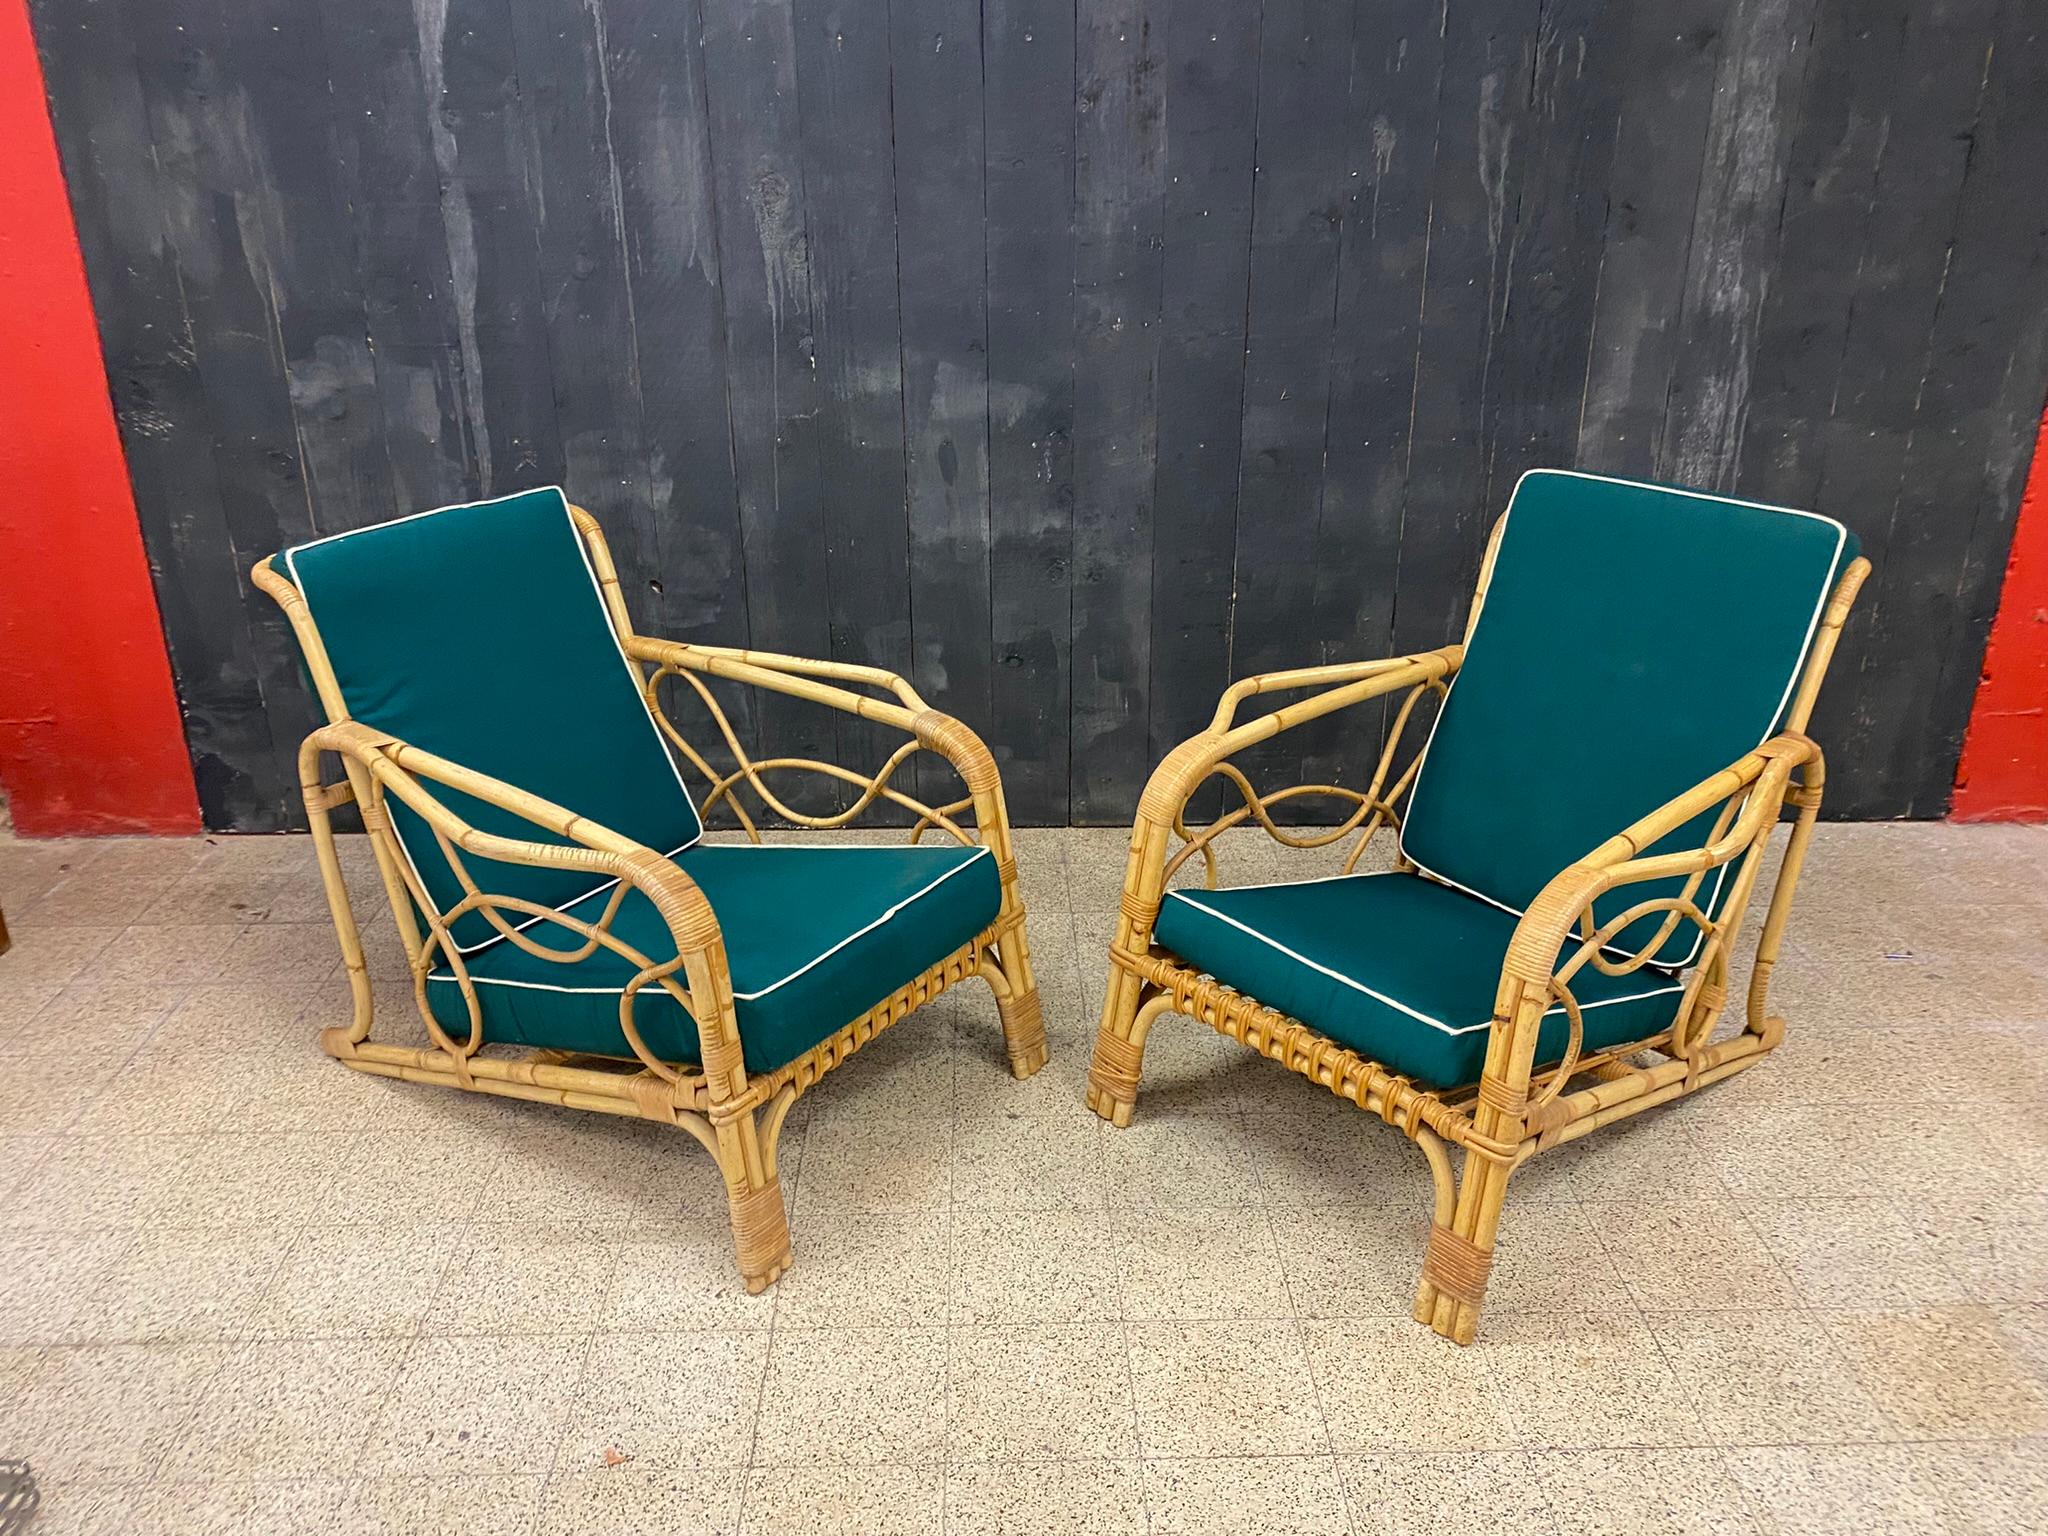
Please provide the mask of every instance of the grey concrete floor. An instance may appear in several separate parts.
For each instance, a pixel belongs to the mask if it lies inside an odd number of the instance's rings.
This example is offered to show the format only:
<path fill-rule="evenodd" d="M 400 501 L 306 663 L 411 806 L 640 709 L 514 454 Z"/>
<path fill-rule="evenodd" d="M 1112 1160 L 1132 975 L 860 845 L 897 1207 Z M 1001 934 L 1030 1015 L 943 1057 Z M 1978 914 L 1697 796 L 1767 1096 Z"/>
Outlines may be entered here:
<path fill-rule="evenodd" d="M 783 1145 L 797 1266 L 770 1295 L 747 1298 L 732 1271 L 717 1178 L 695 1142 L 674 1130 L 362 1077 L 319 1055 L 314 1031 L 345 1016 L 346 993 L 305 839 L 0 843 L 0 897 L 17 944 L 0 962 L 0 1455 L 31 1458 L 47 1490 L 38 1532 L 1504 1532 L 2018 1532 L 2048 1525 L 2048 830 L 1925 826 L 1823 828 L 1774 995 L 1792 1025 L 1783 1051 L 1749 1074 L 1533 1162 L 1514 1182 L 1480 1343 L 1460 1352 L 1407 1319 L 1426 1215 L 1425 1164 L 1380 1123 L 1183 1020 L 1156 1032 L 1136 1124 L 1114 1132 L 1080 1105 L 1124 843 L 1117 831 L 1024 832 L 1020 858 L 1054 1058 L 1030 1083 L 1009 1079 L 989 998 L 965 987 L 893 1031 L 802 1100 Z M 1327 871 L 1331 859 L 1232 834 L 1224 884 Z M 401 957 L 367 885 L 363 907 L 393 1033 L 417 1035 Z"/>

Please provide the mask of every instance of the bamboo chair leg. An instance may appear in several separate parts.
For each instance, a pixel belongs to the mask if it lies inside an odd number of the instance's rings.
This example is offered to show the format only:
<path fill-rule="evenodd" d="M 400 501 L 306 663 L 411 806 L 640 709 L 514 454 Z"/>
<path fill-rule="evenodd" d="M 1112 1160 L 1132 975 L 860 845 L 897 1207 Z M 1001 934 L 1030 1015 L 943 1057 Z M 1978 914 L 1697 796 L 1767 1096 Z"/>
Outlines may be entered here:
<path fill-rule="evenodd" d="M 1173 1006 L 1171 996 L 1161 993 L 1141 1002 L 1143 987 L 1137 978 L 1113 969 L 1104 1018 L 1098 1032 L 1087 1092 L 1087 1106 L 1117 1127 L 1128 1127 L 1134 1112 L 1146 1041 L 1154 1021 Z"/>
<path fill-rule="evenodd" d="M 1511 1169 L 1468 1150 L 1458 1187 L 1456 1203 L 1447 1223 L 1441 1192 L 1431 1227 L 1413 1316 L 1440 1335 L 1464 1346 L 1473 1342 L 1489 1276 L 1503 1200 Z"/>
<path fill-rule="evenodd" d="M 756 1114 L 750 1112 L 719 1127 L 720 1165 L 726 1183 L 737 1261 L 747 1292 L 757 1295 L 776 1282 L 791 1266 L 792 1258 L 787 1218 L 776 1165 L 775 1148 L 782 1125 L 781 1116 L 772 1117 L 770 1135 L 761 1136 Z"/>
<path fill-rule="evenodd" d="M 1021 1080 L 1030 1078 L 1048 1062 L 1049 1050 L 1043 1023 L 1042 1007 L 1021 922 L 1000 940 L 995 957 L 984 960 L 981 972 L 995 994 L 1013 1077 Z"/>

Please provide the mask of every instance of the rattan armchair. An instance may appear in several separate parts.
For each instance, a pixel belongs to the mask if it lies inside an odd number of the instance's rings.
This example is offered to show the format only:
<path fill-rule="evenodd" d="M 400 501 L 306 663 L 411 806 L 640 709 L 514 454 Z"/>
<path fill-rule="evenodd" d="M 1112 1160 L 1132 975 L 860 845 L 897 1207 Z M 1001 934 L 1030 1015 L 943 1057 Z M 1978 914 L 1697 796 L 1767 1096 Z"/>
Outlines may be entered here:
<path fill-rule="evenodd" d="M 328 720 L 299 751 L 303 796 L 353 998 L 353 1019 L 321 1033 L 325 1051 L 365 1073 L 678 1125 L 710 1150 L 724 1176 L 741 1273 L 750 1292 L 774 1283 L 791 1261 L 775 1152 L 794 1100 L 878 1033 L 967 976 L 980 976 L 995 993 L 1013 1074 L 1028 1078 L 1047 1058 L 1001 784 L 990 752 L 969 728 L 928 706 L 906 680 L 878 668 L 655 640 L 634 632 L 599 524 L 552 488 L 423 514 L 301 546 L 257 565 L 253 578 L 287 613 Z M 752 759 L 707 678 L 807 701 L 904 734 L 904 743 L 872 774 L 805 758 Z M 374 992 L 337 847 L 332 813 L 357 806 L 406 952 L 427 1046 L 373 1040 Z M 743 793 L 770 815 L 816 829 L 843 827 L 880 801 L 915 819 L 908 846 L 763 844 Z M 964 793 L 935 806 L 896 785 L 899 770 L 921 751 L 952 765 Z M 724 748 L 708 755 L 686 740 L 663 707 L 662 686 L 674 678 L 702 705 Z M 803 813 L 769 784 L 821 774 L 850 805 Z M 701 813 L 730 809 L 750 842 L 709 844 L 681 766 L 707 779 Z"/>
<path fill-rule="evenodd" d="M 1488 545 L 1463 642 L 1409 657 L 1269 674 L 1233 684 L 1207 729 L 1168 754 L 1144 791 L 1135 821 L 1087 1102 L 1116 1126 L 1132 1119 L 1149 1030 L 1169 1013 L 1204 1023 L 1380 1118 L 1419 1146 L 1433 1178 L 1434 1207 L 1413 1316 L 1460 1344 L 1474 1338 L 1506 1190 L 1527 1159 L 1755 1065 L 1783 1039 L 1785 1021 L 1767 1011 L 1769 981 L 1822 798 L 1823 754 L 1804 731 L 1842 626 L 1868 569 L 1845 528 L 1812 514 L 1582 474 L 1539 470 L 1522 479 Z M 1261 794 L 1233 759 L 1309 721 L 1366 705 L 1390 710 L 1388 736 L 1364 788 L 1304 784 Z M 1353 839 L 1341 877 L 1216 890 L 1218 834 L 1250 821 L 1296 847 Z M 1739 1028 L 1720 1030 L 1737 938 L 1774 829 L 1789 810 L 1793 826 L 1756 950 Z M 1335 797 L 1344 811 L 1336 827 L 1283 827 L 1273 808 L 1304 796 Z M 1219 774 L 1243 803 L 1199 831 L 1185 821 L 1192 795 Z M 1367 845 L 1389 826 L 1398 834 L 1391 869 L 1358 873 Z M 1237 712 L 1255 697 L 1297 689 L 1309 696 L 1240 723 Z M 1184 864 L 1202 858 L 1206 888 L 1172 888 Z M 1435 715 L 1419 751 L 1410 730 Z"/>

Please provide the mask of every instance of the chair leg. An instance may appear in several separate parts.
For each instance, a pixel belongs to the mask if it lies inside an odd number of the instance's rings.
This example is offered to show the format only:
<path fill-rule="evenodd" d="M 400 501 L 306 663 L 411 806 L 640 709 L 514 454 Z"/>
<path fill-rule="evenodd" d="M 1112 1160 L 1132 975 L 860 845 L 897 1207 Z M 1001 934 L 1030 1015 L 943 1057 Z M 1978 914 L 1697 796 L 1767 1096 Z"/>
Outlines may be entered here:
<path fill-rule="evenodd" d="M 1027 943 L 1021 922 L 1002 940 L 999 949 L 999 964 L 1005 987 L 996 989 L 997 1002 L 1013 1077 L 1021 1080 L 1030 1078 L 1046 1064 L 1050 1053 L 1045 1035 L 1040 997 L 1030 963 Z"/>
<path fill-rule="evenodd" d="M 1511 1171 L 1506 1166 L 1468 1151 L 1453 1211 L 1445 1212 L 1441 1199 L 1432 1223 L 1413 1315 L 1442 1336 L 1464 1346 L 1473 1341 L 1489 1275 L 1503 1199 Z"/>
<path fill-rule="evenodd" d="M 1171 997 L 1161 993 L 1143 1000 L 1140 980 L 1114 969 L 1088 1077 L 1087 1106 L 1117 1127 L 1128 1127 L 1134 1112 L 1146 1041 L 1154 1021 L 1171 1006 Z"/>
<path fill-rule="evenodd" d="M 719 1128 L 719 1161 L 726 1184 L 738 1266 L 749 1294 L 762 1293 L 788 1270 L 792 1261 L 789 1232 L 776 1163 L 776 1146 L 783 1121 L 780 1115 L 771 1116 L 767 1135 L 763 1137 L 756 1114 L 748 1113 Z"/>

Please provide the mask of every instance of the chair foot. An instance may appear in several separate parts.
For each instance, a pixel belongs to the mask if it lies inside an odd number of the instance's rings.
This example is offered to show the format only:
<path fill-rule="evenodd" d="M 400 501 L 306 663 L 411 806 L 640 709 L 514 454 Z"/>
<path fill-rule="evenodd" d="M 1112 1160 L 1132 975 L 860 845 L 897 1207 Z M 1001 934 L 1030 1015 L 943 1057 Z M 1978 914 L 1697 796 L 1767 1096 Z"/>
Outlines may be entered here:
<path fill-rule="evenodd" d="M 1007 998 L 998 997 L 998 1006 L 1013 1076 L 1019 1080 L 1028 1079 L 1045 1066 L 1049 1058 L 1049 1049 L 1044 1029 L 1040 995 L 1033 985 Z"/>
<path fill-rule="evenodd" d="M 788 1271 L 792 1258 L 787 1221 L 778 1179 L 771 1177 L 766 1183 L 752 1189 L 728 1189 L 738 1265 L 748 1294 L 760 1294 Z"/>
<path fill-rule="evenodd" d="M 1125 1018 L 1118 1019 L 1118 999 L 1112 996 L 1097 1036 L 1089 1073 L 1086 1101 L 1089 1108 L 1116 1127 L 1128 1127 L 1133 1117 L 1146 1042 L 1153 1022 L 1171 1007 L 1171 998 L 1157 994 L 1140 1004 L 1134 996 L 1124 1002 Z"/>

